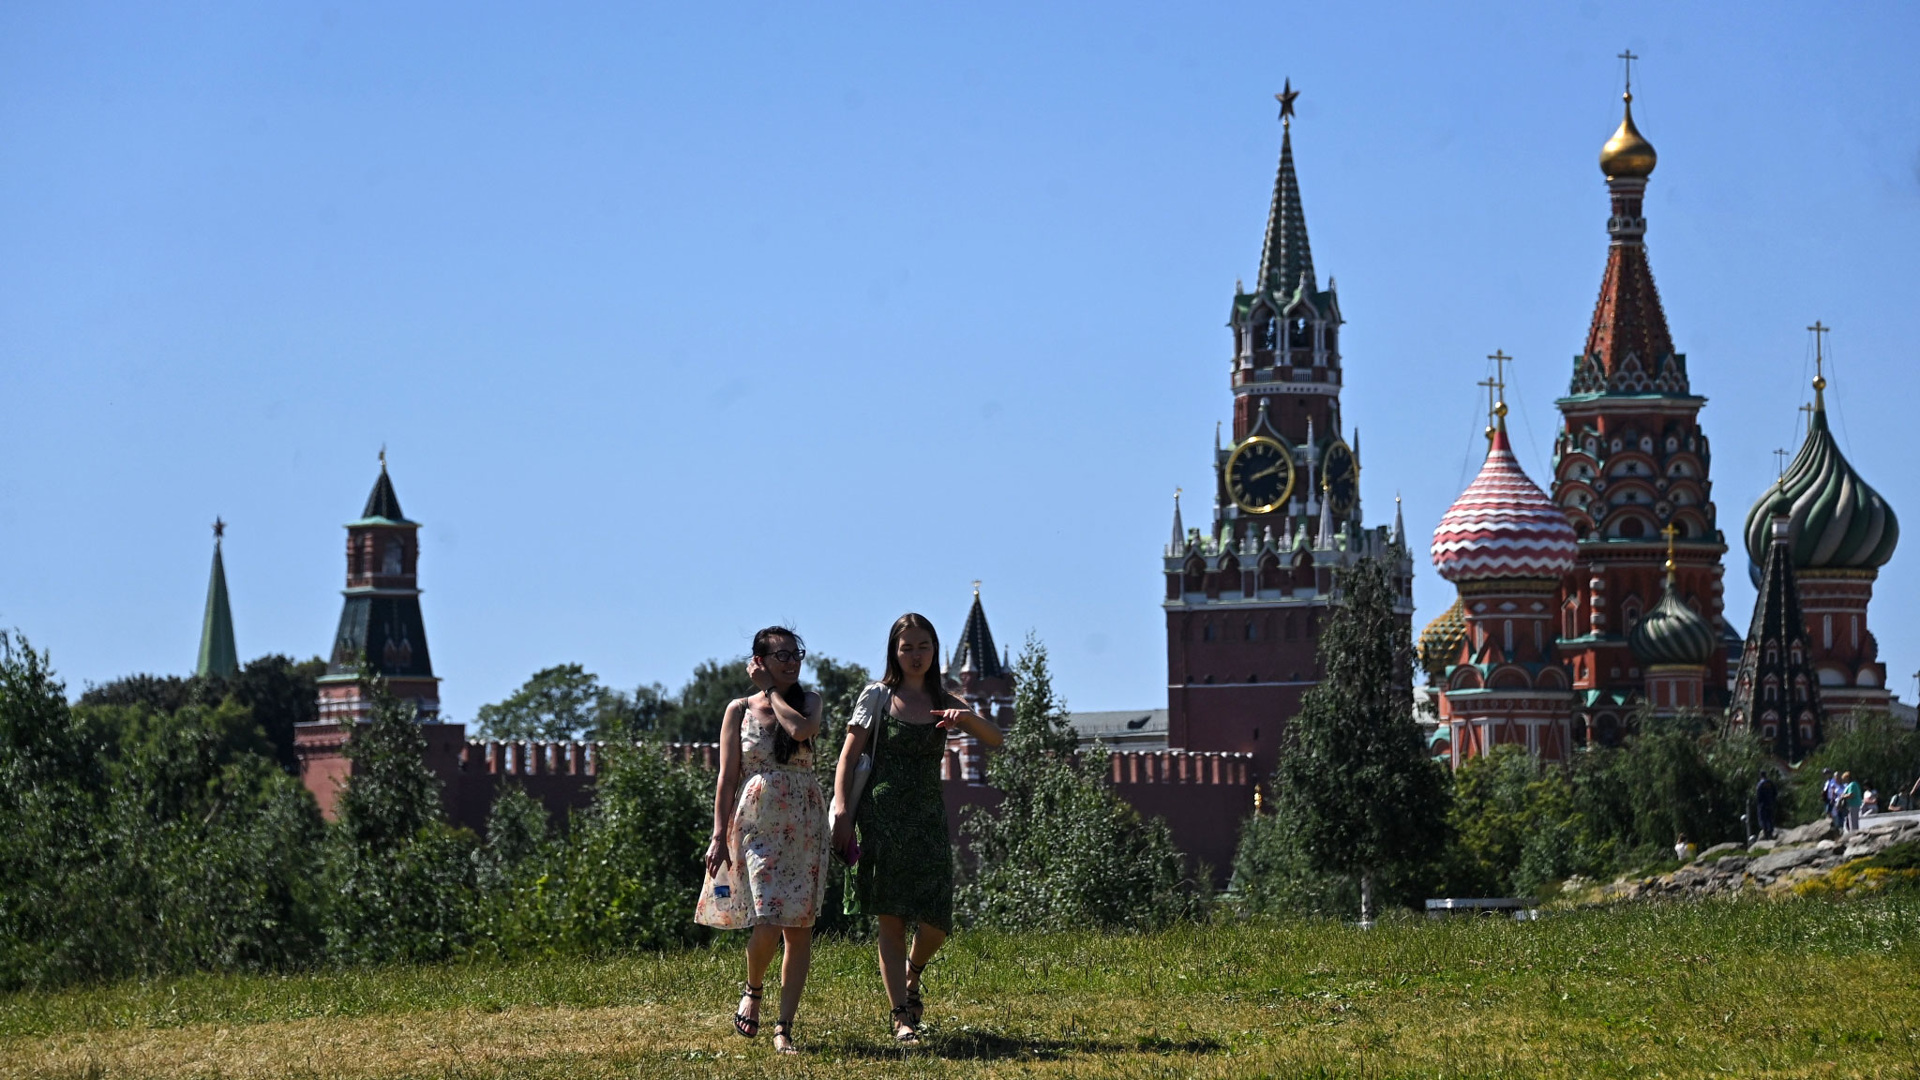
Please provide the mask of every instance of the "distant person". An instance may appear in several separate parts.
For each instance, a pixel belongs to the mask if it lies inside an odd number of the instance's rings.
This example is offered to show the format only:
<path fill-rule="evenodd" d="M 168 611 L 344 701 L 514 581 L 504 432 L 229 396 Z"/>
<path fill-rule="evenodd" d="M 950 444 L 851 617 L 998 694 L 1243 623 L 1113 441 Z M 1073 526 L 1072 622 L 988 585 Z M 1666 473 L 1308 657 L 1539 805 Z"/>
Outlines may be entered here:
<path fill-rule="evenodd" d="M 1002 745 L 1001 731 L 943 688 L 938 663 L 941 653 L 932 623 L 920 614 L 908 613 L 894 623 L 888 635 L 884 679 L 865 688 L 850 718 L 836 774 L 833 804 L 833 849 L 851 864 L 845 896 L 847 913 L 876 916 L 880 973 L 890 1005 L 894 1040 L 904 1044 L 917 1044 L 924 1008 L 920 992 L 925 969 L 952 930 L 953 860 L 940 771 L 950 733 L 966 733 L 990 748 Z M 856 780 L 862 755 L 870 753 L 871 773 L 862 791 Z M 910 954 L 905 938 L 909 923 L 915 930 Z"/>
<path fill-rule="evenodd" d="M 1860 810 L 1863 800 L 1863 792 L 1861 784 L 1853 779 L 1850 771 L 1845 771 L 1840 778 L 1841 785 L 1839 801 L 1842 819 L 1841 828 L 1843 832 L 1858 831 Z"/>
<path fill-rule="evenodd" d="M 1676 859 L 1683 862 L 1690 861 L 1697 853 L 1697 847 L 1683 833 L 1676 837 L 1674 849 Z"/>
<path fill-rule="evenodd" d="M 696 922 L 720 929 L 751 929 L 746 948 L 747 982 L 733 1024 L 739 1034 L 752 1039 L 759 1031 L 763 980 L 776 948 L 784 939 L 779 1016 L 773 1028 L 775 1049 L 784 1055 L 797 1053 L 791 1029 L 809 970 L 811 930 L 823 906 L 830 867 L 826 801 L 814 774 L 812 739 L 821 727 L 821 696 L 801 689 L 798 680 L 805 651 L 798 634 L 784 627 L 768 627 L 754 636 L 747 674 L 761 692 L 729 703 L 723 717 L 712 839 L 706 857 L 706 874 L 696 911 Z"/>
<path fill-rule="evenodd" d="M 1879 813 L 1880 809 L 1877 791 L 1873 790 L 1867 790 L 1864 795 L 1860 813 L 1862 817 L 1873 815 Z"/>
<path fill-rule="evenodd" d="M 1762 839 L 1773 840 L 1777 792 L 1776 787 L 1767 770 L 1761 769 L 1755 789 L 1755 801 L 1758 832 Z"/>
<path fill-rule="evenodd" d="M 1843 829 L 1843 813 L 1840 795 L 1841 783 L 1834 770 L 1824 770 L 1824 780 L 1822 789 L 1825 814 L 1836 829 Z"/>

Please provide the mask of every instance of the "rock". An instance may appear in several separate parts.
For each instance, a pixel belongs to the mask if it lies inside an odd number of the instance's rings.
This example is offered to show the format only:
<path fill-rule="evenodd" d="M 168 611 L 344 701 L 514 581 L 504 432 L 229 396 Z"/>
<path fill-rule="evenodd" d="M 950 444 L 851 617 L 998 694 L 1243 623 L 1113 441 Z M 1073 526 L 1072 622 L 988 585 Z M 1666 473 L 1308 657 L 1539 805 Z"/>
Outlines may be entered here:
<path fill-rule="evenodd" d="M 1841 847 L 1841 842 L 1837 839 L 1823 839 L 1814 845 L 1814 849 L 1821 852 L 1833 850 Z"/>
<path fill-rule="evenodd" d="M 1820 852 L 1813 847 L 1797 847 L 1768 853 L 1753 861 L 1748 871 L 1757 876 L 1768 876 L 1777 875 L 1812 862 L 1819 856 Z"/>
<path fill-rule="evenodd" d="M 1779 846 L 1779 841 L 1770 839 L 1760 839 L 1755 841 L 1749 846 L 1748 850 L 1752 852 L 1764 852 L 1772 850 Z"/>
<path fill-rule="evenodd" d="M 1778 832 L 1775 836 L 1780 847 L 1811 843 L 1834 836 L 1836 833 L 1831 822 L 1824 817 L 1815 821 L 1799 827 Z"/>
<path fill-rule="evenodd" d="M 1716 874 L 1727 876 L 1732 876 L 1745 869 L 1751 860 L 1743 855 L 1735 855 L 1720 859 L 1715 865 Z"/>
<path fill-rule="evenodd" d="M 1696 862 L 1703 862 L 1711 859 L 1715 856 L 1727 852 L 1741 850 L 1742 845 L 1736 842 L 1727 842 L 1710 846 L 1697 857 Z"/>

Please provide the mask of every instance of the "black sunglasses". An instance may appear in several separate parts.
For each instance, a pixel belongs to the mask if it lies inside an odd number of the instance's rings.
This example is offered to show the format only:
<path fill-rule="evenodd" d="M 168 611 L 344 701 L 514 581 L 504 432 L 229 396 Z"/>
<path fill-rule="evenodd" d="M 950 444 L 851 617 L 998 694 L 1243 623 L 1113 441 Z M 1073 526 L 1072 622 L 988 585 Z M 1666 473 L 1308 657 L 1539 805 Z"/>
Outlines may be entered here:
<path fill-rule="evenodd" d="M 806 651 L 802 649 L 780 649 L 769 653 L 770 658 L 783 663 L 801 661 L 806 655 Z"/>

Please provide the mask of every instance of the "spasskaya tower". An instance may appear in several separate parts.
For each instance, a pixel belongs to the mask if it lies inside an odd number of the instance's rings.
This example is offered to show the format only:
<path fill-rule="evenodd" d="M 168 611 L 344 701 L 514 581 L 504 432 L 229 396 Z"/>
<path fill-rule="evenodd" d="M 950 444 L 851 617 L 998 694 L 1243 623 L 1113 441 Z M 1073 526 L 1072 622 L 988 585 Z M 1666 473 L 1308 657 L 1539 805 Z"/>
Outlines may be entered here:
<path fill-rule="evenodd" d="M 1252 291 L 1237 287 L 1230 312 L 1232 440 L 1223 446 L 1215 436 L 1213 508 L 1206 528 L 1186 528 L 1176 494 L 1172 535 L 1164 554 L 1169 696 L 1169 746 L 1174 749 L 1251 752 L 1261 775 L 1271 774 L 1286 723 L 1298 709 L 1303 692 L 1318 681 L 1317 638 L 1335 591 L 1337 572 L 1364 557 L 1383 558 L 1398 579 L 1402 616 L 1411 621 L 1411 564 L 1397 510 L 1394 527 L 1364 528 L 1361 511 L 1359 437 L 1342 438 L 1340 327 L 1344 324 L 1332 278 L 1322 291 L 1315 274 L 1290 141 L 1295 98 L 1289 82 L 1279 95 L 1282 143 L 1259 268 Z"/>

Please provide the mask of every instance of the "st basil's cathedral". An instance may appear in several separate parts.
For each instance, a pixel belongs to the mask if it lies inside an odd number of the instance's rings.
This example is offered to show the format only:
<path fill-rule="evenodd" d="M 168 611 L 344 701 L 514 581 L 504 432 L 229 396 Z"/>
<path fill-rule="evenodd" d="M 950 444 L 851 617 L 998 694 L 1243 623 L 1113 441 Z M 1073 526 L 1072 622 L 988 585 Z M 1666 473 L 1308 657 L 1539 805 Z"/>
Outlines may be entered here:
<path fill-rule="evenodd" d="M 1541 760 L 1562 761 L 1578 745 L 1617 743 L 1636 714 L 1723 713 L 1728 725 L 1753 732 L 1781 761 L 1800 761 L 1824 740 L 1827 725 L 1859 710 L 1888 711 L 1892 701 L 1866 616 L 1873 582 L 1899 539 L 1894 513 L 1842 456 L 1826 423 L 1823 372 L 1817 373 L 1806 440 L 1789 468 L 1753 505 L 1741 532 L 1760 592 L 1747 635 L 1736 634 L 1723 611 L 1722 556 L 1728 551 L 1712 498 L 1710 445 L 1697 420 L 1706 399 L 1692 391 L 1684 354 L 1676 352 L 1648 261 L 1641 199 L 1658 157 L 1633 123 L 1629 85 L 1622 122 L 1599 156 L 1611 197 L 1606 268 L 1583 352 L 1576 358 L 1554 451 L 1550 491 L 1544 493 L 1522 471 L 1506 439 L 1504 399 L 1491 407 L 1487 458 L 1479 474 L 1441 519 L 1430 549 L 1437 572 L 1456 586 L 1458 599 L 1420 635 L 1421 662 L 1437 694 L 1436 746 L 1456 765 L 1502 744 L 1521 745 Z M 1822 326 L 1815 324 L 1817 372 Z"/>

